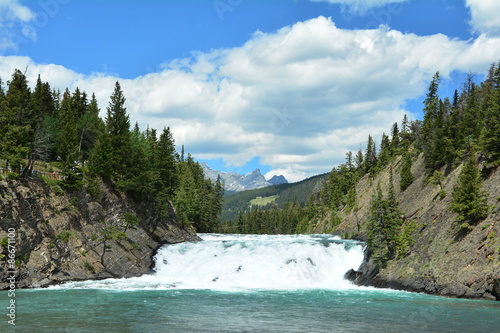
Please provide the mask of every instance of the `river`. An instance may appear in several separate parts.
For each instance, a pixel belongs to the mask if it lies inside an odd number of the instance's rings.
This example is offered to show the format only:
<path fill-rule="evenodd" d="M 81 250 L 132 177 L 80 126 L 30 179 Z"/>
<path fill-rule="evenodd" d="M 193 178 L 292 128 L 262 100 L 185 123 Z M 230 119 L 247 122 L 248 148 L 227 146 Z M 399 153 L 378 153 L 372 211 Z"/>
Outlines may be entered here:
<path fill-rule="evenodd" d="M 343 279 L 344 273 L 359 266 L 363 259 L 363 243 L 327 235 L 240 235 L 202 234 L 203 241 L 166 245 L 159 250 L 155 258 L 156 264 L 154 273 L 136 278 L 73 282 L 45 289 L 20 290 L 16 291 L 16 326 L 8 325 L 6 316 L 0 326 L 0 332 L 230 332 L 490 332 L 500 332 L 500 302 L 447 298 L 400 291 L 355 286 Z M 6 292 L 2 292 L 2 306 L 6 297 Z"/>

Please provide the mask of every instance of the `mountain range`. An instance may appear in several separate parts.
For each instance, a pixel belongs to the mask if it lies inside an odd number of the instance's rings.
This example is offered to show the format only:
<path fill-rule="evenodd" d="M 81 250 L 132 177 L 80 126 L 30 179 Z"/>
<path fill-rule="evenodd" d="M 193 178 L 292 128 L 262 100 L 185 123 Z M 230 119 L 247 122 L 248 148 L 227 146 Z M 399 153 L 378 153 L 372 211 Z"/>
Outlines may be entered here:
<path fill-rule="evenodd" d="M 225 172 L 211 169 L 205 162 L 200 163 L 204 171 L 205 176 L 211 180 L 215 181 L 219 175 L 224 185 L 224 189 L 227 191 L 232 191 L 237 192 L 266 187 L 279 184 L 288 183 L 287 179 L 283 175 L 275 176 L 268 180 L 267 181 L 258 168 L 252 172 L 245 175 L 241 175 L 235 172 Z"/>

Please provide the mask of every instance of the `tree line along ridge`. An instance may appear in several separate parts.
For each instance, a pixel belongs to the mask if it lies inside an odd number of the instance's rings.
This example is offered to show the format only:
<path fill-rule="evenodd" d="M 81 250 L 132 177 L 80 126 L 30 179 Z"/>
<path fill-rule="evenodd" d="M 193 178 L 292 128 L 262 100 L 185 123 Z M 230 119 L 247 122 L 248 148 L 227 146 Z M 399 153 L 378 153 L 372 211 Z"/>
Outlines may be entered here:
<path fill-rule="evenodd" d="M 219 179 L 214 182 L 204 177 L 203 170 L 190 154 L 184 157 L 184 146 L 181 155 L 177 153 L 170 128 L 166 127 L 160 132 L 152 128 L 141 131 L 137 123 L 132 129 L 125 105 L 125 97 L 119 83 L 115 84 L 104 119 L 99 116 L 100 110 L 95 95 L 89 96 L 77 87 L 73 93 L 67 89 L 63 92 L 52 88 L 48 82 L 42 82 L 39 75 L 34 89 L 30 89 L 25 73 L 15 69 L 10 81 L 4 85 L 0 78 L 0 162 L 5 172 L 4 176 L 11 179 L 27 179 L 35 174 L 52 184 L 57 183 L 63 190 L 70 191 L 81 189 L 84 184 L 94 197 L 99 200 L 98 180 L 112 185 L 115 190 L 124 192 L 137 201 L 153 198 L 161 214 L 167 214 L 169 201 L 173 203 L 182 222 L 186 227 L 193 226 L 199 233 L 217 230 L 223 196 L 223 187 Z"/>

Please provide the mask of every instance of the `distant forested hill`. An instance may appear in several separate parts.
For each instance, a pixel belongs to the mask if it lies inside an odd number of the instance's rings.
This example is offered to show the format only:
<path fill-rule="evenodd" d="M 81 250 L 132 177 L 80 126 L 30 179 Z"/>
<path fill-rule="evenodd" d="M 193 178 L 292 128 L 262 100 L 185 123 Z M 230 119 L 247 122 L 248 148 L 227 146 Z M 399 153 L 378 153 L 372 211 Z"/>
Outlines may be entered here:
<path fill-rule="evenodd" d="M 317 193 L 323 185 L 329 174 L 321 174 L 296 183 L 288 183 L 271 186 L 263 188 L 240 192 L 228 195 L 224 198 L 224 202 L 222 210 L 222 222 L 235 222 L 240 212 L 244 214 L 250 211 L 251 207 L 250 201 L 259 197 L 263 198 L 276 196 L 276 199 L 272 202 L 280 208 L 283 208 L 286 202 L 297 202 L 302 206 L 306 204 L 308 199 L 313 193 Z"/>
<path fill-rule="evenodd" d="M 304 207 L 286 203 L 283 208 L 255 209 L 237 217 L 236 230 L 243 233 L 329 233 L 367 241 L 368 259 L 358 272 L 349 272 L 353 280 L 359 284 L 410 290 L 457 297 L 483 298 L 500 300 L 500 72 L 499 64 L 492 64 L 483 82 L 477 83 L 472 74 L 467 76 L 461 88 L 448 97 L 440 96 L 439 89 L 441 79 L 438 71 L 432 79 L 423 104 L 423 119 L 411 121 L 405 116 L 401 123 L 394 123 L 378 142 L 369 134 L 365 150 L 347 153 L 345 163 L 333 168 L 320 191 L 313 195 Z"/>

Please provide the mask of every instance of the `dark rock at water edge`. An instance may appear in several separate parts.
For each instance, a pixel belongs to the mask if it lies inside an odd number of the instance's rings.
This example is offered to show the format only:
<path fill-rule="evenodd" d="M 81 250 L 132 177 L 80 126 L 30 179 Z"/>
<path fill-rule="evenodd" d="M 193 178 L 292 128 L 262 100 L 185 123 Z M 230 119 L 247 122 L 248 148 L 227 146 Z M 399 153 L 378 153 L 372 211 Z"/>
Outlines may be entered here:
<path fill-rule="evenodd" d="M 114 191 L 108 184 L 99 183 L 99 199 L 95 199 L 89 193 L 87 186 L 76 192 L 64 192 L 57 186 L 50 186 L 37 179 L 19 181 L 7 180 L 7 185 L 0 188 L 0 239 L 4 239 L 9 229 L 15 230 L 16 282 L 17 288 L 43 287 L 67 281 L 139 276 L 151 272 L 154 265 L 153 257 L 159 247 L 165 244 L 199 240 L 194 231 L 184 227 L 176 216 L 173 206 L 168 204 L 167 214 L 160 215 L 153 201 L 146 200 L 140 203 L 130 199 L 123 193 Z M 139 218 L 139 224 L 134 228 L 129 228 L 119 237 L 112 237 L 103 244 L 103 239 L 112 232 L 124 232 L 124 216 L 127 212 Z M 0 272 L 0 289 L 8 288 L 9 271 L 3 268 Z M 6 250 L 2 245 L 2 256 L 7 255 Z"/>
<path fill-rule="evenodd" d="M 331 220 L 331 214 L 326 214 L 314 223 L 315 228 L 310 233 L 333 232 L 346 238 L 367 239 L 372 195 L 379 183 L 386 194 L 389 190 L 389 184 L 392 176 L 396 199 L 406 230 L 410 235 L 405 253 L 399 253 L 381 267 L 376 267 L 367 254 L 365 261 L 355 274 L 351 272 L 348 276 L 357 284 L 421 292 L 443 296 L 495 300 L 499 300 L 500 262 L 500 167 L 492 168 L 482 180 L 482 187 L 488 194 L 488 203 L 490 209 L 485 219 L 470 224 L 465 228 L 450 208 L 453 197 L 453 191 L 458 181 L 463 165 L 449 167 L 445 166 L 440 170 L 446 177 L 442 187 L 430 184 L 428 180 L 429 176 L 425 166 L 424 155 L 420 154 L 413 162 L 412 169 L 414 180 L 404 191 L 400 189 L 402 158 L 398 157 L 386 168 L 373 177 L 366 175 L 360 179 L 356 187 L 356 210 L 341 210 L 342 221 L 333 231 L 327 228 Z M 441 191 L 445 192 L 447 196 L 441 196 Z"/>

